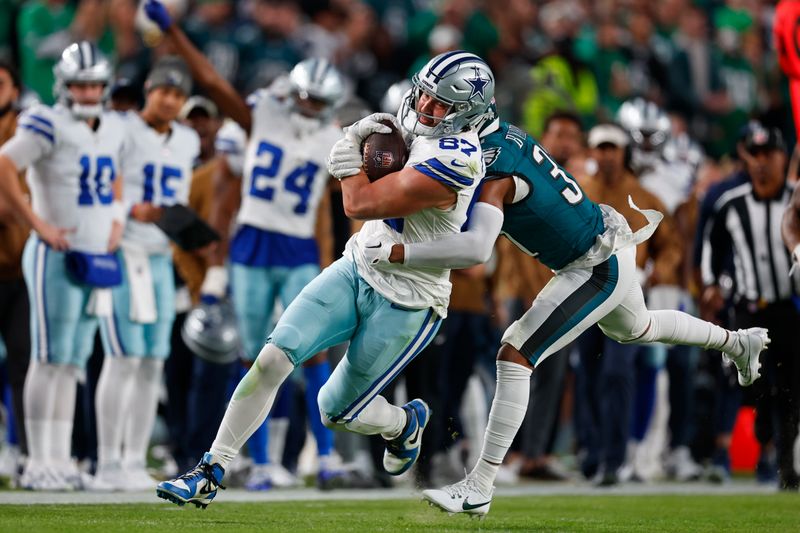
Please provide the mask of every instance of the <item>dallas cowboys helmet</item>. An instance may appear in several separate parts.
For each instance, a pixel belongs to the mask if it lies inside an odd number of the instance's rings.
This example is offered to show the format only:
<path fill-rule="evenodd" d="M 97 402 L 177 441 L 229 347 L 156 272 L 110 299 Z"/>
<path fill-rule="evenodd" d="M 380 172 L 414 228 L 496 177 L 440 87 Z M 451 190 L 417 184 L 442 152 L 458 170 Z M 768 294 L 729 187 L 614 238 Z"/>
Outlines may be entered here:
<path fill-rule="evenodd" d="M 475 128 L 490 105 L 494 96 L 495 78 L 490 68 L 479 56 L 460 50 L 443 53 L 433 58 L 412 78 L 413 88 L 405 94 L 398 116 L 404 129 L 413 134 L 434 136 L 451 134 Z M 437 119 L 417 111 L 417 104 L 423 92 L 451 107 L 444 116 L 435 126 L 428 126 L 418 122 L 421 116 Z"/>
<path fill-rule="evenodd" d="M 68 108 L 76 119 L 85 119 L 98 117 L 101 113 L 103 108 L 103 102 L 109 97 L 112 68 L 110 63 L 94 44 L 87 41 L 81 41 L 72 44 L 63 51 L 60 59 L 53 68 L 55 78 L 54 93 L 59 103 Z M 69 88 L 69 85 L 75 83 L 102 83 L 105 87 L 101 100 L 95 104 L 81 104 L 73 101 Z"/>
<path fill-rule="evenodd" d="M 238 357 L 239 347 L 239 338 L 236 320 L 232 304 L 226 300 L 211 304 L 202 303 L 190 311 L 184 323 L 181 333 L 182 338 L 186 345 L 199 357 L 210 362 L 221 364 L 232 362 Z"/>
<path fill-rule="evenodd" d="M 332 117 L 336 107 L 342 101 L 345 91 L 345 85 L 344 80 L 338 71 L 326 58 L 310 58 L 297 63 L 290 72 L 288 78 L 290 93 L 298 100 L 314 100 L 322 102 L 325 106 L 313 117 L 326 122 Z M 293 101 L 292 106 L 294 111 L 303 114 L 307 114 L 307 110 L 300 107 L 297 101 Z"/>
<path fill-rule="evenodd" d="M 670 136 L 671 126 L 670 119 L 658 105 L 641 97 L 638 97 L 623 103 L 617 114 L 618 123 L 629 133 L 633 142 L 632 162 L 636 170 L 640 171 L 645 168 L 652 167 L 661 156 L 664 148 Z"/>

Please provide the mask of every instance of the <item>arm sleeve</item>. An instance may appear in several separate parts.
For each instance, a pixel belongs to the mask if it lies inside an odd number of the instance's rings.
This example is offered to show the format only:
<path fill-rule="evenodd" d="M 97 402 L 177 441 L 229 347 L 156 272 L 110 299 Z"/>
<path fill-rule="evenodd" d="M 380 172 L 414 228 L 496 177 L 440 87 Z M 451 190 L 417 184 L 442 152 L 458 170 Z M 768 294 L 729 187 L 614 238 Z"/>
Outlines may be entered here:
<path fill-rule="evenodd" d="M 215 147 L 216 151 L 224 156 L 232 173 L 239 176 L 243 174 L 245 154 L 247 139 L 246 133 L 237 124 L 232 121 L 226 121 L 222 128 L 218 132 L 215 141 Z"/>
<path fill-rule="evenodd" d="M 404 264 L 416 267 L 431 267 L 464 268 L 483 263 L 489 259 L 496 239 L 500 233 L 504 218 L 503 211 L 492 205 L 482 202 L 478 202 L 473 209 L 468 230 L 457 234 L 448 235 L 431 241 L 417 243 L 405 244 L 405 257 Z"/>

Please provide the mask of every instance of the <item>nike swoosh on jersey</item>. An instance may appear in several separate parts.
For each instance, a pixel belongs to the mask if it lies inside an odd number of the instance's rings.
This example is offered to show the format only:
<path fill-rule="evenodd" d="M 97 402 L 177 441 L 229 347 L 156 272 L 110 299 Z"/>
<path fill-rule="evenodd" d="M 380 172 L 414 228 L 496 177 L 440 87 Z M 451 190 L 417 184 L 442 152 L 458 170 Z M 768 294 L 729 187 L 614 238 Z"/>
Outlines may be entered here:
<path fill-rule="evenodd" d="M 451 165 L 456 167 L 467 168 L 467 165 L 465 164 L 460 163 L 458 160 L 453 159 L 452 161 L 451 159 Z"/>
<path fill-rule="evenodd" d="M 475 509 L 486 505 L 490 503 L 492 501 L 491 500 L 477 504 L 471 504 L 469 503 L 465 500 L 462 504 L 462 509 L 466 511 Z"/>
<path fill-rule="evenodd" d="M 365 245 L 365 248 L 375 249 L 377 248 L 381 248 L 382 244 L 378 244 L 376 245 Z"/>

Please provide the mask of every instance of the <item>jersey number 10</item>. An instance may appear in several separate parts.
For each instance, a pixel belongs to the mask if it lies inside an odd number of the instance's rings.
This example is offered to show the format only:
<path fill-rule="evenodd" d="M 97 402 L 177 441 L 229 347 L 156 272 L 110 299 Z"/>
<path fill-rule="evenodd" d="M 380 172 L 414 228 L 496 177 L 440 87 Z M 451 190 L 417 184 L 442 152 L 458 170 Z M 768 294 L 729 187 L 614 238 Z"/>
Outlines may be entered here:
<path fill-rule="evenodd" d="M 116 176 L 113 159 L 108 156 L 98 156 L 94 162 L 88 155 L 82 155 L 79 160 L 81 167 L 81 173 L 79 177 L 79 189 L 78 204 L 81 206 L 91 206 L 96 202 L 101 205 L 110 205 L 113 201 L 113 195 L 112 184 Z"/>
<path fill-rule="evenodd" d="M 261 141 L 257 148 L 256 156 L 260 158 L 269 154 L 270 160 L 268 165 L 261 166 L 257 165 L 253 166 L 249 191 L 250 195 L 268 201 L 272 201 L 275 193 L 274 178 L 278 176 L 284 152 L 280 147 Z M 296 167 L 287 174 L 283 182 L 283 186 L 285 190 L 298 196 L 299 200 L 293 210 L 295 214 L 303 214 L 307 212 L 312 189 L 312 185 L 320 166 L 316 164 L 309 161 L 302 165 Z"/>

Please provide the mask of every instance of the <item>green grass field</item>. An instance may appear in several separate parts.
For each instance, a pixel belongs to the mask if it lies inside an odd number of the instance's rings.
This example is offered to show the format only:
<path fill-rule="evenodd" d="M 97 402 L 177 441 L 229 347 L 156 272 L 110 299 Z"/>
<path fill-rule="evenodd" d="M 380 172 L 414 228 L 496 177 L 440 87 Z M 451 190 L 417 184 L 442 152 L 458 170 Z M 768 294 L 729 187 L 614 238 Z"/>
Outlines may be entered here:
<path fill-rule="evenodd" d="M 472 520 L 462 515 L 449 516 L 415 500 L 353 501 L 340 502 L 312 501 L 269 503 L 214 503 L 206 511 L 165 504 L 112 505 L 0 505 L 0 531 L 7 533 L 68 532 L 194 532 L 309 531 L 330 533 L 391 532 L 439 532 L 462 531 L 503 532 L 540 531 L 611 532 L 643 531 L 664 532 L 800 532 L 800 497 L 796 494 L 755 495 L 675 496 L 561 496 L 497 498 L 488 517 L 483 521 Z"/>

